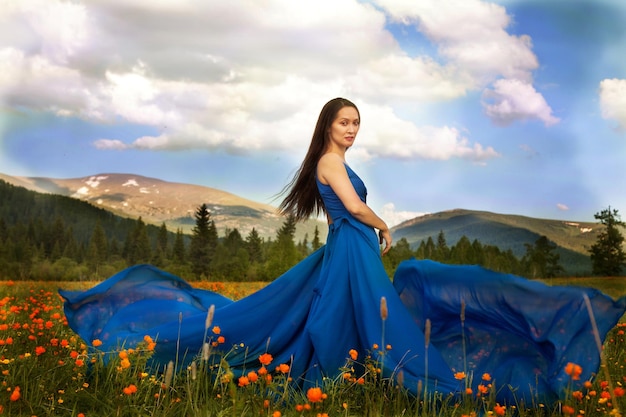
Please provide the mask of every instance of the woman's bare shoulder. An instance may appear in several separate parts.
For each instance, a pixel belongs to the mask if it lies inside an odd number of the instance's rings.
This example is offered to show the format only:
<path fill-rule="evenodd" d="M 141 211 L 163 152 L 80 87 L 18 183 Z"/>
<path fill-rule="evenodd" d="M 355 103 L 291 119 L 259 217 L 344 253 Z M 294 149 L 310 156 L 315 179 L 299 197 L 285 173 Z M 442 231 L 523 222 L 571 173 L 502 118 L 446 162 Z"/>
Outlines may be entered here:
<path fill-rule="evenodd" d="M 318 162 L 318 166 L 322 165 L 323 166 L 334 166 L 343 165 L 344 161 L 341 156 L 335 153 L 330 152 L 321 156 Z"/>

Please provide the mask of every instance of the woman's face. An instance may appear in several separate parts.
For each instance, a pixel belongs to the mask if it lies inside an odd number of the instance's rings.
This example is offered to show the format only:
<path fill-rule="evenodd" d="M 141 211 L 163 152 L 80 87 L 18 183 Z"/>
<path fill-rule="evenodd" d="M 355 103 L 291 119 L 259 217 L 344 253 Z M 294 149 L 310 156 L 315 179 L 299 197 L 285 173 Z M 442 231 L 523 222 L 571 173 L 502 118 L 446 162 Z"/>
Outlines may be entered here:
<path fill-rule="evenodd" d="M 328 131 L 330 139 L 329 145 L 332 147 L 336 146 L 342 149 L 347 149 L 353 145 L 357 133 L 359 129 L 360 123 L 359 113 L 356 108 L 349 106 L 345 106 L 339 110 Z"/>

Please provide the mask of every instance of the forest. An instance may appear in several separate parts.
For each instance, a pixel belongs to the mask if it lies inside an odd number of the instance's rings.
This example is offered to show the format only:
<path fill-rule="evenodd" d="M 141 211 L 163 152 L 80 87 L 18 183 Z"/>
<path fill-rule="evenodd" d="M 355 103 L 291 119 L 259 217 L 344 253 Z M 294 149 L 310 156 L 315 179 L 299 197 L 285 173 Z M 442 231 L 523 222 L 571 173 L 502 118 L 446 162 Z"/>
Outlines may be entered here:
<path fill-rule="evenodd" d="M 217 228 L 206 205 L 199 205 L 195 214 L 196 223 L 191 235 L 183 234 L 181 230 L 171 231 L 163 224 L 159 226 L 147 224 L 140 217 L 136 219 L 123 218 L 85 202 L 64 196 L 37 193 L 0 181 L 0 280 L 102 280 L 131 265 L 143 263 L 150 263 L 188 280 L 237 281 L 271 281 L 302 259 L 322 246 L 317 228 L 314 235 L 295 242 L 296 221 L 287 216 L 274 238 L 262 238 L 254 228 L 244 237 L 237 229 L 227 230 L 218 237 Z M 405 238 L 397 241 L 382 261 L 390 277 L 400 262 L 408 258 L 429 259 L 452 264 L 478 264 L 497 271 L 513 273 L 531 278 L 541 278 L 557 276 L 563 272 L 554 244 L 542 236 L 535 242 L 526 245 L 527 252 L 520 260 L 509 250 L 504 251 L 495 246 L 481 244 L 464 236 L 454 245 L 447 245 L 444 232 L 423 242 L 413 250 Z"/>

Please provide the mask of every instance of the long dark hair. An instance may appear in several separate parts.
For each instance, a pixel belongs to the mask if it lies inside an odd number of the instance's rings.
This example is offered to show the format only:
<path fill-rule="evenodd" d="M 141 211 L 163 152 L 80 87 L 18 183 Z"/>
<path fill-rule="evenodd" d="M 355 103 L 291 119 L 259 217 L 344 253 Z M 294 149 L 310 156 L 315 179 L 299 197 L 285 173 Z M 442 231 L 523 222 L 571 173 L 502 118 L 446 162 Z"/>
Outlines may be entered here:
<path fill-rule="evenodd" d="M 345 98 L 335 98 L 326 103 L 320 113 L 311 141 L 308 151 L 300 167 L 292 179 L 283 189 L 279 195 L 288 193 L 277 209 L 283 215 L 293 215 L 298 222 L 308 219 L 313 213 L 317 215 L 326 211 L 316 184 L 316 170 L 318 161 L 327 149 L 329 142 L 328 131 L 340 110 L 344 107 L 353 107 L 359 112 L 355 104 Z"/>

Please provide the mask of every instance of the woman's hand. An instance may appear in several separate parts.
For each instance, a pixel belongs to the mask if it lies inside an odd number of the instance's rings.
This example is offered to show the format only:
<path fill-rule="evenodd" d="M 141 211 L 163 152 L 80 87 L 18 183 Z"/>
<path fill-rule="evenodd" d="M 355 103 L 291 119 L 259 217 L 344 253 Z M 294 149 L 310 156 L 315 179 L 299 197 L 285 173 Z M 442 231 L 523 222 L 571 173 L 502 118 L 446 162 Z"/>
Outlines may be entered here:
<path fill-rule="evenodd" d="M 391 247 L 392 241 L 391 235 L 389 229 L 383 229 L 379 230 L 379 243 L 382 245 L 384 241 L 385 245 L 383 249 L 382 254 L 383 255 L 384 255 L 389 251 Z"/>

